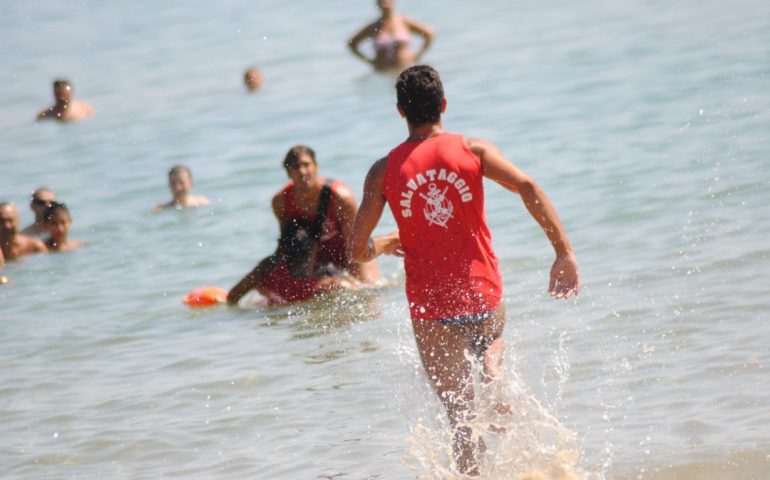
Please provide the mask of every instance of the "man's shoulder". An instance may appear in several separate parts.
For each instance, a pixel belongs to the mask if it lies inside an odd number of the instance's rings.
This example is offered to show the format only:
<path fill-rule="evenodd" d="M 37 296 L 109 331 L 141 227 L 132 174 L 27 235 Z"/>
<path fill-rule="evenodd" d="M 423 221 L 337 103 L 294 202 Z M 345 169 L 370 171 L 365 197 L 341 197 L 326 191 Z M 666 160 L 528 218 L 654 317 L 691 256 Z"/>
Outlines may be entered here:
<path fill-rule="evenodd" d="M 47 250 L 47 248 L 42 240 L 25 234 L 17 234 L 17 241 L 23 253 L 37 252 Z"/>

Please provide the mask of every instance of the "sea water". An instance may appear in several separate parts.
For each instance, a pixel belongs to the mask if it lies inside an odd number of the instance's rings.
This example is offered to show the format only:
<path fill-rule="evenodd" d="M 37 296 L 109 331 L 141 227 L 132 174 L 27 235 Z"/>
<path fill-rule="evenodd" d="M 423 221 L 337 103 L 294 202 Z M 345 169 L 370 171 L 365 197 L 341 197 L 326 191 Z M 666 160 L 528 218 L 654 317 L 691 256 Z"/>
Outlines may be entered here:
<path fill-rule="evenodd" d="M 424 376 L 413 342 L 403 290 L 404 273 L 399 259 L 382 257 L 379 266 L 389 286 L 292 307 L 188 309 L 180 301 L 190 289 L 207 284 L 229 288 L 276 246 L 277 226 L 268 202 L 287 179 L 280 163 L 288 148 L 302 142 L 317 150 L 321 174 L 346 182 L 359 198 L 368 166 L 406 137 L 405 125 L 396 113 L 392 76 L 373 74 L 346 50 L 345 40 L 377 14 L 375 3 L 347 1 L 38 2 L 3 2 L 0 30 L 3 87 L 0 91 L 0 199 L 18 203 L 25 226 L 32 220 L 27 197 L 36 186 L 51 186 L 72 212 L 71 238 L 86 241 L 84 250 L 12 261 L 2 272 L 12 283 L 0 287 L 0 470 L 2 478 L 376 479 L 453 478 L 445 417 Z M 770 475 L 770 389 L 768 335 L 770 252 L 770 3 L 758 1 L 507 2 L 400 1 L 397 9 L 436 28 L 436 41 L 424 59 L 442 72 L 448 101 L 444 128 L 496 142 L 507 157 L 539 181 L 557 208 L 580 261 L 583 288 L 578 300 L 554 301 L 545 294 L 553 255 L 544 235 L 513 193 L 486 183 L 487 213 L 504 280 L 507 309 L 505 378 L 496 392 L 480 390 L 479 409 L 498 398 L 515 407 L 506 418 L 479 416 L 479 427 L 504 422 L 505 433 L 485 433 L 484 478 L 763 479 Z M 51 103 L 51 81 L 60 77 L 72 80 L 77 97 L 91 102 L 97 116 L 79 124 L 33 123 L 36 112 Z M 169 199 L 165 172 L 177 162 L 192 167 L 196 192 L 213 199 L 210 207 L 152 215 L 150 208 Z M 241 72 L 254 64 L 264 72 L 264 89 L 250 96 L 243 90 Z M 378 232 L 390 232 L 396 224 L 387 212 Z"/>

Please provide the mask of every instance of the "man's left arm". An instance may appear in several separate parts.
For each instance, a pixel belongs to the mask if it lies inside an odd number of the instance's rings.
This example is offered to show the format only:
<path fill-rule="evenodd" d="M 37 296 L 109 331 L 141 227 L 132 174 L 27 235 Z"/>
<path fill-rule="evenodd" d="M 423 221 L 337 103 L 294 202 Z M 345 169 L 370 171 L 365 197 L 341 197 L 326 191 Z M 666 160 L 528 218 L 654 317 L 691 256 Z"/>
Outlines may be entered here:
<path fill-rule="evenodd" d="M 556 298 L 568 298 L 579 293 L 580 284 L 577 261 L 566 233 L 561 223 L 556 210 L 544 191 L 536 181 L 507 160 L 497 148 L 491 143 L 474 139 L 469 139 L 469 149 L 480 158 L 485 176 L 495 181 L 507 189 L 520 195 L 528 211 L 543 229 L 554 249 L 556 257 L 550 272 L 549 293 Z"/>

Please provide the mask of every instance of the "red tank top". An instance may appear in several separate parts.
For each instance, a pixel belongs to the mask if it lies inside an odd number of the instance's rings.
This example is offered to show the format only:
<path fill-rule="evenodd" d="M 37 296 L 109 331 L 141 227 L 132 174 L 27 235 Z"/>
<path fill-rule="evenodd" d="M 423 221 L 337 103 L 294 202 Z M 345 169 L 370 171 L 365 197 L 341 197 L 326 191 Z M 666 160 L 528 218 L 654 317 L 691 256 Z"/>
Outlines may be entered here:
<path fill-rule="evenodd" d="M 332 191 L 316 257 L 316 264 L 314 268 L 330 263 L 340 268 L 348 268 L 348 263 L 345 251 L 345 241 L 336 211 L 336 191 L 341 184 L 337 181 L 332 181 L 331 185 Z M 300 210 L 294 201 L 292 193 L 294 186 L 293 182 L 289 182 L 281 191 L 284 197 L 284 215 L 289 219 L 301 219 L 312 223 L 316 217 L 317 211 L 308 214 Z"/>
<path fill-rule="evenodd" d="M 385 196 L 399 228 L 401 242 L 405 253 L 406 291 L 412 319 L 438 319 L 487 311 L 498 307 L 502 294 L 502 283 L 497 259 L 492 249 L 490 232 L 485 220 L 482 166 L 479 159 L 469 150 L 462 135 L 445 133 L 420 142 L 406 142 L 393 149 L 388 155 L 383 187 Z"/>

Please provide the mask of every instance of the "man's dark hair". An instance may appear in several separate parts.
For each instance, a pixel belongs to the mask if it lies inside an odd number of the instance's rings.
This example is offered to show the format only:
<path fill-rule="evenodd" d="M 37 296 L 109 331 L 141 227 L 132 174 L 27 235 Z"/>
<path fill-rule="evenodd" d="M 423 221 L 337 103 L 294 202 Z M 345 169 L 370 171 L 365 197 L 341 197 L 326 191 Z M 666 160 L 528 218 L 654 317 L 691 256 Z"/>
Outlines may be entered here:
<path fill-rule="evenodd" d="M 190 168 L 185 165 L 181 164 L 179 164 L 174 166 L 169 170 L 168 175 L 170 177 L 174 175 L 178 175 L 179 173 L 183 172 L 187 173 L 188 177 L 192 182 L 192 173 Z"/>
<path fill-rule="evenodd" d="M 45 211 L 43 217 L 46 222 L 50 222 L 54 217 L 54 216 L 60 212 L 65 212 L 71 218 L 68 207 L 63 203 L 53 201 L 50 205 Z"/>
<path fill-rule="evenodd" d="M 53 82 L 53 86 L 55 90 L 56 89 L 63 87 L 71 87 L 71 83 L 67 80 L 63 79 L 57 79 Z"/>
<path fill-rule="evenodd" d="M 317 163 L 314 150 L 307 146 L 303 145 L 296 145 L 290 149 L 287 153 L 283 162 L 283 167 L 287 170 L 294 169 L 298 166 L 300 157 L 302 154 L 306 154 L 310 156 L 313 161 L 316 165 Z"/>
<path fill-rule="evenodd" d="M 444 92 L 441 80 L 437 71 L 428 65 L 417 65 L 404 70 L 399 76 L 396 84 L 397 100 L 399 106 L 404 110 L 407 121 L 414 127 L 430 123 L 437 123 L 440 119 L 442 102 L 444 98 Z"/>

